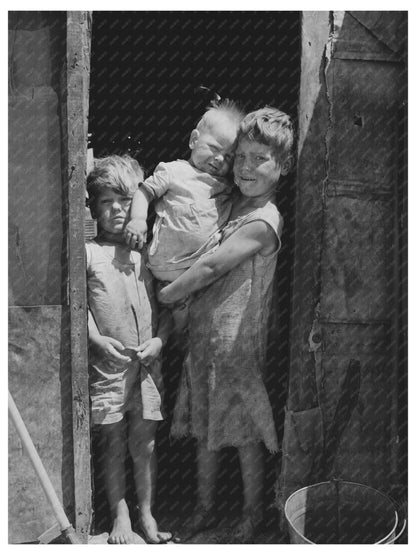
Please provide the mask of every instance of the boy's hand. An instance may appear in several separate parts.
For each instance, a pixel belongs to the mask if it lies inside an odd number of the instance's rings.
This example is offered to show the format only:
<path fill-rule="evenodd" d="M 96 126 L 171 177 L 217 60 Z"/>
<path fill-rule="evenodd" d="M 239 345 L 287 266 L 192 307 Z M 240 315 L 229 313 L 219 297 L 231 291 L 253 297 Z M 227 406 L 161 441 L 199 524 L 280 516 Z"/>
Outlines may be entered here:
<path fill-rule="evenodd" d="M 137 357 L 144 366 L 150 365 L 159 355 L 162 349 L 162 341 L 159 337 L 155 337 L 146 341 L 137 347 Z"/>
<path fill-rule="evenodd" d="M 107 336 L 100 336 L 95 338 L 91 342 L 93 346 L 102 357 L 113 362 L 118 363 L 127 363 L 132 361 L 132 357 L 121 354 L 121 352 L 125 350 L 125 348 L 122 343 L 115 339 Z"/>
<path fill-rule="evenodd" d="M 146 220 L 134 218 L 133 217 L 126 225 L 123 231 L 123 235 L 127 244 L 129 245 L 131 249 L 136 249 L 141 250 L 146 242 L 147 236 L 147 225 Z"/>

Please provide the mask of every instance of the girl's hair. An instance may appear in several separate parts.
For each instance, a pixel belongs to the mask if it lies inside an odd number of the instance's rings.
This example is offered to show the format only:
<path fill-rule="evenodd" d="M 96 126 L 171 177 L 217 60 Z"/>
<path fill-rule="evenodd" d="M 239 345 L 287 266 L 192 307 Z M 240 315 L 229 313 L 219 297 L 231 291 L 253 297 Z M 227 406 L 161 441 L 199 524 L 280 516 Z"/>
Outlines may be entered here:
<path fill-rule="evenodd" d="M 238 136 L 238 140 L 245 138 L 251 141 L 256 141 L 271 147 L 274 155 L 278 161 L 282 166 L 286 166 L 286 173 L 289 171 L 293 161 L 292 149 L 294 141 L 294 131 L 291 119 L 287 114 L 273 107 L 266 106 L 250 113 L 244 118 L 241 124 Z"/>
<path fill-rule="evenodd" d="M 94 211 L 98 197 L 104 188 L 109 188 L 121 195 L 132 196 L 138 188 L 139 183 L 143 181 L 144 173 L 138 162 L 128 155 L 121 156 L 115 155 L 111 155 L 106 157 L 100 158 L 94 160 L 94 167 L 88 175 L 87 180 L 88 205 L 93 213 Z"/>
<path fill-rule="evenodd" d="M 196 127 L 200 131 L 201 131 L 211 127 L 218 121 L 218 117 L 223 117 L 229 120 L 230 123 L 234 125 L 237 130 L 244 117 L 244 113 L 236 102 L 228 99 L 219 99 L 211 102 L 210 106 L 207 107 L 206 111 L 199 121 Z"/>

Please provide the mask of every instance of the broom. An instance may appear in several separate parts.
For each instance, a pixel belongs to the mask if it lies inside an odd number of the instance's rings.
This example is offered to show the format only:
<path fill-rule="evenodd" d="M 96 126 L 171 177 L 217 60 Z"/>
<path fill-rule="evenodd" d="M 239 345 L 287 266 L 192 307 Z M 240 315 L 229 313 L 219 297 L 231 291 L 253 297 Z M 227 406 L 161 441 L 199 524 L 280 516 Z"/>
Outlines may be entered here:
<path fill-rule="evenodd" d="M 9 391 L 8 396 L 8 406 L 9 414 L 25 449 L 30 459 L 48 500 L 57 519 L 61 531 L 68 543 L 75 544 L 83 543 L 77 535 L 74 529 L 70 523 L 65 513 L 49 478 L 21 416 Z"/>

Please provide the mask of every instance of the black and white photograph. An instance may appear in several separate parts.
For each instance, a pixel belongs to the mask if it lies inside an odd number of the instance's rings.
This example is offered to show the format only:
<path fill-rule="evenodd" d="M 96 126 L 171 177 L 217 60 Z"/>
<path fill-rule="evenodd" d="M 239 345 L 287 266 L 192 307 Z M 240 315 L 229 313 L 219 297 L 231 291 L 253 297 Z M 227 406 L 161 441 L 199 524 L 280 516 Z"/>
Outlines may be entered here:
<path fill-rule="evenodd" d="M 225 4 L 208 11 L 180 8 L 144 10 L 103 9 L 83 11 L 8 9 L 8 36 L 8 544 L 218 545 L 267 544 L 408 544 L 408 144 L 408 10 L 337 11 L 279 11 L 245 3 L 236 11 Z"/>

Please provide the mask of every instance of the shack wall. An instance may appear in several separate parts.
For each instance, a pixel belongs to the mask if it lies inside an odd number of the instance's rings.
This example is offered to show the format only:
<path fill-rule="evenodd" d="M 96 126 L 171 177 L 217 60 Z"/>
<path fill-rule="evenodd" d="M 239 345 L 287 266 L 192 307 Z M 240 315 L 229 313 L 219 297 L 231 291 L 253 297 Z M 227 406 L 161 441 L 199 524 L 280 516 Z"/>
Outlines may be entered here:
<path fill-rule="evenodd" d="M 361 368 L 360 394 L 348 428 L 340 444 L 331 474 L 370 484 L 387 492 L 397 480 L 398 384 L 398 354 L 400 347 L 400 253 L 403 189 L 400 173 L 401 130 L 399 116 L 404 97 L 403 16 L 400 12 L 378 12 L 373 15 L 351 12 L 302 12 L 302 73 L 299 115 L 299 151 L 296 212 L 296 240 L 291 335 L 291 365 L 281 482 L 283 495 L 324 475 L 320 458 L 350 359 L 358 360 Z M 86 164 L 88 45 L 85 32 L 89 20 L 83 14 L 20 12 L 9 15 L 9 256 L 10 388 L 70 519 L 85 538 L 90 516 L 88 410 L 86 371 L 85 294 L 82 251 L 83 192 Z M 32 541 L 55 521 L 13 428 L 9 432 L 9 542 Z"/>
<path fill-rule="evenodd" d="M 72 102 L 71 122 L 66 117 L 66 103 L 75 97 L 67 86 L 67 29 L 77 28 L 71 39 L 76 44 L 74 34 L 89 36 L 80 26 L 73 25 L 67 12 L 9 12 L 9 388 L 55 489 L 70 520 L 85 540 L 90 516 L 89 456 L 88 433 L 88 410 L 81 424 L 73 425 L 73 406 L 88 406 L 86 388 L 82 381 L 73 386 L 74 351 L 78 355 L 77 364 L 86 379 L 86 333 L 79 321 L 75 329 L 71 301 L 75 302 L 73 291 L 69 286 L 69 273 L 84 277 L 83 263 L 68 247 L 68 236 L 82 228 L 83 216 L 79 207 L 84 205 L 84 185 L 85 171 L 81 162 L 86 158 L 86 131 L 79 129 L 78 139 L 82 145 L 70 145 L 67 138 L 73 131 L 77 119 L 86 123 L 85 101 Z M 56 522 L 39 482 L 12 424 L 9 424 L 9 543 L 32 542 Z M 74 466 L 83 474 L 81 493 L 75 486 Z M 73 164 L 76 157 L 76 171 L 67 169 L 69 162 Z M 82 191 L 79 199 L 69 198 L 69 188 L 76 196 Z M 85 21 L 84 12 L 77 12 L 80 22 Z M 85 340 L 71 338 L 77 332 Z M 81 59 L 88 53 L 87 49 L 79 54 Z M 72 68 L 73 73 L 79 71 L 76 63 Z M 81 441 L 83 458 L 78 455 Z M 80 307 L 85 321 L 85 307 Z"/>
<path fill-rule="evenodd" d="M 302 69 L 299 114 L 299 148 L 296 209 L 295 255 L 291 336 L 291 370 L 285 429 L 283 464 L 279 493 L 284 499 L 293 490 L 318 480 L 336 477 L 368 484 L 391 493 L 401 480 L 397 471 L 398 395 L 403 395 L 403 377 L 398 372 L 400 341 L 401 285 L 405 277 L 402 270 L 400 248 L 405 190 L 401 153 L 404 147 L 403 106 L 405 99 L 405 12 L 302 12 Z M 360 363 L 360 387 L 358 396 L 350 401 L 354 407 L 349 423 L 339 442 L 333 467 L 326 469 L 323 455 L 351 359 Z"/>

